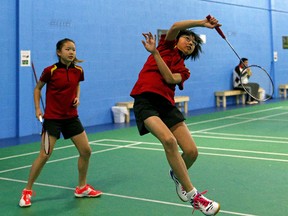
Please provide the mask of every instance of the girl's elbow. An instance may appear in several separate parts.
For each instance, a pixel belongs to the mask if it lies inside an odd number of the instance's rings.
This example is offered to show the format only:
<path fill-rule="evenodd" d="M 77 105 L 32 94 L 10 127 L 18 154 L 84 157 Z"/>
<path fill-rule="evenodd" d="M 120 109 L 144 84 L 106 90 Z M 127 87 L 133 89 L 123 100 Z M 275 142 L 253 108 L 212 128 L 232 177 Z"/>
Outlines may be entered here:
<path fill-rule="evenodd" d="M 179 22 L 175 22 L 170 28 L 170 30 L 175 31 L 179 30 Z"/>
<path fill-rule="evenodd" d="M 168 78 L 164 80 L 167 82 L 165 83 L 170 84 L 176 84 L 179 82 L 173 78 Z"/>

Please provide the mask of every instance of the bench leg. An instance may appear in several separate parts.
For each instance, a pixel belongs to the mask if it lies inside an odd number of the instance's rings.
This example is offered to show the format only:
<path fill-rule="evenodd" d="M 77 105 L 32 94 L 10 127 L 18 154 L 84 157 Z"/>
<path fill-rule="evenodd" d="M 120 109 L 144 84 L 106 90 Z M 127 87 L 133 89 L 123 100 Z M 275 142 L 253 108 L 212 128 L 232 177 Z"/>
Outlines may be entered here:
<path fill-rule="evenodd" d="M 219 107 L 220 107 L 220 96 L 216 96 L 216 106 Z"/>
<path fill-rule="evenodd" d="M 242 94 L 242 103 L 244 106 L 245 102 L 245 94 Z"/>
<path fill-rule="evenodd" d="M 128 113 L 129 114 L 125 115 L 125 122 L 128 123 L 130 122 L 130 109 L 128 109 Z"/>
<path fill-rule="evenodd" d="M 282 97 L 283 91 L 282 93 L 282 89 L 279 89 L 279 96 Z"/>
<path fill-rule="evenodd" d="M 226 108 L 226 96 L 223 96 L 222 103 L 224 108 Z"/>
<path fill-rule="evenodd" d="M 238 106 L 239 102 L 239 95 L 236 95 L 236 103 Z"/>
<path fill-rule="evenodd" d="M 188 112 L 188 102 L 184 102 L 184 113 L 187 114 Z"/>

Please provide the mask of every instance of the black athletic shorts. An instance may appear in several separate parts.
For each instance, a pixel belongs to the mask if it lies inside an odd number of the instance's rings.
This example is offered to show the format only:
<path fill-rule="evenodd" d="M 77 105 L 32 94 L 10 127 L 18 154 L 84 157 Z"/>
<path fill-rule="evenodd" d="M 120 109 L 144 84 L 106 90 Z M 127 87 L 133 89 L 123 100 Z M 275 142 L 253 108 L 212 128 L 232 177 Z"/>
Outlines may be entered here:
<path fill-rule="evenodd" d="M 57 138 L 58 139 L 60 138 L 60 134 L 61 132 L 64 138 L 64 139 L 68 139 L 83 132 L 84 130 L 83 126 L 78 117 L 73 118 L 60 120 L 56 119 L 45 119 L 44 122 L 43 127 L 44 125 L 45 130 L 47 130 L 49 134 L 50 135 Z"/>
<path fill-rule="evenodd" d="M 135 96 L 134 99 L 134 104 L 133 108 L 134 112 L 139 133 L 142 135 L 149 133 L 144 124 L 144 120 L 152 116 L 158 116 L 164 123 L 169 129 L 178 123 L 181 122 L 185 120 L 185 118 L 180 110 L 169 101 L 163 97 L 157 94 L 151 93 L 143 93 L 143 94 Z"/>

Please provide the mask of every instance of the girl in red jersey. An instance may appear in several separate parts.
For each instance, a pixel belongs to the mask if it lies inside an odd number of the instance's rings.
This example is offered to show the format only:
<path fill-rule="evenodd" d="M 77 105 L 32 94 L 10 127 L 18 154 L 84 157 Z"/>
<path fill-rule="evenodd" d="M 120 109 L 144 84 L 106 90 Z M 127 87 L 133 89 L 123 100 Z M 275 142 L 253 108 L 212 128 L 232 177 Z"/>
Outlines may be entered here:
<path fill-rule="evenodd" d="M 50 157 L 56 142 L 60 137 L 61 132 L 65 139 L 71 139 L 79 152 L 78 167 L 79 178 L 78 179 L 78 185 L 75 190 L 74 195 L 77 197 L 96 197 L 101 196 L 102 192 L 94 189 L 93 187 L 87 184 L 86 179 L 91 150 L 86 133 L 78 117 L 78 113 L 77 108 L 80 103 L 80 81 L 84 81 L 84 76 L 83 69 L 75 64 L 81 61 L 76 58 L 76 48 L 73 40 L 66 38 L 57 42 L 56 51 L 59 61 L 59 62 L 44 69 L 39 81 L 34 90 L 34 98 L 36 119 L 43 115 L 42 114 L 40 107 L 41 90 L 46 83 L 46 104 L 43 127 L 49 132 L 50 146 L 51 150 L 48 156 L 45 154 L 44 149 L 41 148 L 40 152 L 33 164 L 31 168 L 27 184 L 25 188 L 22 192 L 22 196 L 19 203 L 21 207 L 31 206 L 32 187 L 44 166 Z"/>
<path fill-rule="evenodd" d="M 191 58 L 193 61 L 200 56 L 202 41 L 200 37 L 188 28 L 201 27 L 213 28 L 220 25 L 217 19 L 212 17 L 210 20 L 187 20 L 174 23 L 168 31 L 166 35 L 163 34 L 156 49 L 156 37 L 149 33 L 143 33 L 145 40 L 142 42 L 146 50 L 151 53 L 139 74 L 138 79 L 130 94 L 134 99 L 134 111 L 137 125 L 140 135 L 143 135 L 150 132 L 161 142 L 164 148 L 167 160 L 171 168 L 170 175 L 176 186 L 176 191 L 179 197 L 183 201 L 189 201 L 195 209 L 199 210 L 206 215 L 216 215 L 220 209 L 220 204 L 203 196 L 204 193 L 199 193 L 192 184 L 187 171 L 195 161 L 198 155 L 197 147 L 184 121 L 185 119 L 183 115 L 175 105 L 174 98 L 176 84 L 182 91 L 184 81 L 188 79 L 190 75 L 190 71 L 185 67 L 184 60 Z M 178 150 L 178 144 L 183 152 L 181 157 Z"/>

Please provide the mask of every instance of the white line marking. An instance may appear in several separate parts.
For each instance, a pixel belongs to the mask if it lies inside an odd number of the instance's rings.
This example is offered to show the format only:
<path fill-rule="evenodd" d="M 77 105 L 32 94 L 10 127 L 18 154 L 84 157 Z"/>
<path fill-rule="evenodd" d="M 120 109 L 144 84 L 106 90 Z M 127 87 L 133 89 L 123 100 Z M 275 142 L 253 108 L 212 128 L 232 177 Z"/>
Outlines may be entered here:
<path fill-rule="evenodd" d="M 282 153 L 273 152 L 255 151 L 248 150 L 234 149 L 223 148 L 205 147 L 198 147 L 196 148 L 201 149 L 209 150 L 222 151 L 239 152 L 244 153 L 261 154 L 266 155 L 283 156 L 288 156 L 288 154 Z M 132 149 L 136 149 L 151 150 L 160 151 L 164 151 L 163 148 L 159 149 L 143 147 L 138 147 L 138 146 L 136 147 L 129 147 Z M 120 146 L 116 144 L 109 144 L 105 143 L 105 144 L 98 143 L 96 144 L 92 143 L 92 145 L 107 146 L 115 147 L 116 146 Z M 136 144 L 149 145 L 153 145 L 162 146 L 161 144 L 157 143 L 153 143 L 147 142 L 149 143 L 144 142 L 140 142 Z M 121 140 L 118 140 L 118 142 L 121 142 Z M 114 139 L 113 142 L 115 141 Z"/>
<path fill-rule="evenodd" d="M 272 116 L 275 116 L 273 115 L 269 115 L 271 116 L 267 116 L 259 118 L 255 118 L 247 120 L 241 121 L 235 123 L 227 124 L 215 127 L 209 128 L 204 129 L 196 131 L 193 131 L 193 135 L 195 133 L 200 133 L 208 131 L 217 129 L 222 128 L 230 127 L 232 126 L 246 123 L 260 120 L 268 118 Z"/>
<path fill-rule="evenodd" d="M 240 152 L 245 153 L 262 154 L 267 155 L 284 156 L 288 156 L 288 154 L 284 153 L 277 153 L 271 152 L 255 151 L 248 150 L 232 149 L 221 148 L 205 147 L 198 147 L 198 149 L 205 149 L 219 151 L 223 151 Z"/>
<path fill-rule="evenodd" d="M 130 146 L 130 149 L 133 145 L 137 145 L 140 144 L 136 142 L 136 143 L 128 145 L 123 146 L 119 146 L 119 145 L 113 148 L 109 149 L 101 150 L 92 152 L 92 154 L 96 154 L 108 151 L 124 148 L 129 148 Z M 66 157 L 58 159 L 47 161 L 46 164 L 51 163 L 60 162 L 58 161 L 63 161 L 75 158 L 77 158 L 80 156 L 78 155 L 73 155 L 75 156 Z M 10 169 L 6 170 L 4 170 L 0 171 L 0 174 L 3 173 L 9 172 L 22 169 L 29 168 L 33 165 L 26 165 L 28 166 L 24 166 Z"/>
<path fill-rule="evenodd" d="M 279 107 L 278 107 L 262 110 L 255 111 L 251 112 L 247 112 L 239 114 L 229 116 L 213 119 L 206 120 L 198 122 L 186 124 L 189 126 L 192 125 L 196 125 L 204 123 L 208 123 L 218 121 L 220 120 L 233 118 L 241 116 L 249 115 L 257 113 L 268 112 L 272 110 L 280 109 L 283 107 L 281 106 Z"/>
<path fill-rule="evenodd" d="M 283 162 L 288 163 L 288 160 L 284 159 L 280 159 L 268 158 L 255 157 L 249 156 L 231 155 L 227 154 L 223 154 L 209 153 L 205 153 L 201 152 L 198 154 L 213 156 L 229 157 L 236 158 L 245 159 L 262 160 L 266 161 Z"/>
<path fill-rule="evenodd" d="M 257 142 L 274 143 L 282 143 L 287 144 L 288 142 L 288 141 L 271 140 L 267 140 L 263 139 L 262 140 L 258 139 L 240 138 L 242 139 L 237 138 L 227 137 L 223 137 L 202 135 L 196 134 L 197 135 L 193 135 L 193 137 L 198 137 L 205 138 L 216 139 L 231 140 L 235 140 L 240 141 L 238 140 L 245 141 L 252 141 Z"/>
<path fill-rule="evenodd" d="M 109 146 L 113 148 L 111 148 L 92 152 L 92 154 L 96 154 L 109 151 L 125 148 L 139 149 L 146 150 L 163 151 L 163 149 L 148 148 L 142 147 L 135 147 L 136 145 L 145 144 L 149 144 L 161 146 L 161 144 L 160 143 L 146 142 L 141 142 L 124 140 L 108 139 L 101 139 L 103 140 L 89 142 L 92 145 L 96 145 Z M 279 159 L 256 157 L 243 156 L 224 154 L 216 154 L 201 152 L 198 153 L 213 156 L 220 156 L 225 157 L 237 158 L 248 159 L 273 161 L 278 162 L 287 162 L 287 160 L 283 159 Z M 29 168 L 33 165 L 28 165 L 24 166 L 13 168 L 6 170 L 1 170 L 0 173 L 4 173 L 27 168 Z M 104 142 L 110 141 L 115 142 L 119 142 L 132 143 L 127 145 L 122 146 L 110 144 L 105 144 L 97 143 L 100 141 Z M 63 161 L 79 157 L 79 155 L 75 155 L 73 156 L 67 157 L 59 159 L 53 160 L 48 161 L 47 163 L 53 163 L 61 161 Z M 254 151 L 254 153 L 258 152 L 258 154 L 267 154 L 281 156 L 286 156 L 286 154 L 276 153 L 269 153 Z M 218 137 L 214 137 L 212 138 L 218 139 L 228 139 L 224 137 L 220 138 Z M 235 151 L 242 152 L 240 151 L 245 152 L 245 151 L 246 150 L 233 150 Z M 258 140 L 254 140 L 252 141 L 264 142 L 265 140 L 260 141 Z M 223 149 L 223 151 L 228 151 L 227 149 Z M 266 141 L 269 142 L 275 142 L 273 141 Z M 201 146 L 197 148 L 201 149 Z M 202 147 L 203 150 L 206 147 Z M 219 151 L 221 151 L 221 148 L 219 148 Z M 212 137 L 205 137 L 207 138 L 211 138 Z M 250 151 L 246 151 L 248 154 L 249 152 Z M 228 138 L 230 139 L 234 139 L 232 138 Z M 279 143 L 279 141 L 276 142 Z M 199 136 L 201 135 L 196 135 Z M 71 147 L 73 146 L 72 144 Z"/>
<path fill-rule="evenodd" d="M 110 193 L 103 193 L 103 195 L 117 197 L 127 199 L 136 200 L 146 202 L 155 203 L 173 206 L 183 207 L 192 209 L 192 207 L 191 205 L 175 203 L 158 200 L 149 199 L 123 195 L 116 194 Z M 69 187 L 56 185 L 39 183 L 36 182 L 33 184 L 46 187 L 49 187 L 61 189 L 70 190 L 74 191 L 76 189 Z M 235 212 L 220 210 L 220 212 L 226 214 L 230 214 L 242 216 L 256 216 L 258 215 L 247 214 L 243 213 Z M 27 181 L 19 180 L 15 179 L 7 178 L 0 177 L 0 180 L 8 181 L 12 182 L 27 183 Z"/>
<path fill-rule="evenodd" d="M 238 137 L 247 137 L 252 138 L 250 137 L 254 138 L 269 139 L 274 139 L 287 140 L 288 142 L 288 137 L 282 137 L 276 136 L 278 137 L 272 136 L 264 136 L 260 135 L 240 134 L 223 133 L 214 132 L 203 132 L 203 134 L 221 135 L 225 136 Z"/>

